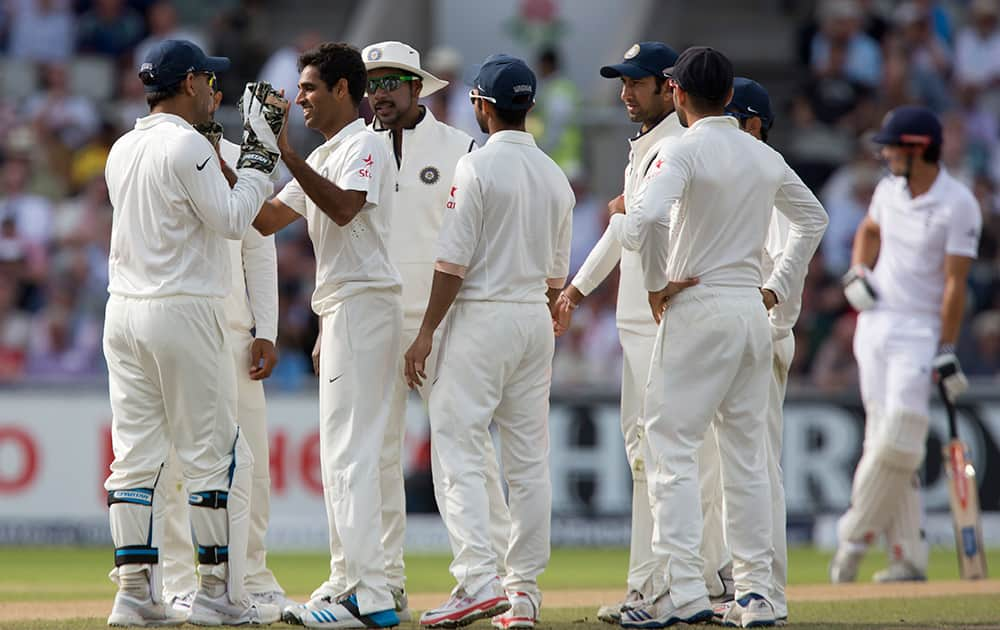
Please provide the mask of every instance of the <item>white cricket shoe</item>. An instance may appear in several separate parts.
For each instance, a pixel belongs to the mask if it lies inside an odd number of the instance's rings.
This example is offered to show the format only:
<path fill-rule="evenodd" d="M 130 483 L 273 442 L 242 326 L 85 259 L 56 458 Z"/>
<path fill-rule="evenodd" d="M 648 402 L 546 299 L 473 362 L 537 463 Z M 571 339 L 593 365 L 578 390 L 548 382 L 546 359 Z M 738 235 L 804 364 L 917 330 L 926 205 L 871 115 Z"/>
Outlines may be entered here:
<path fill-rule="evenodd" d="M 395 610 L 400 622 L 408 622 L 412 620 L 412 614 L 408 606 L 408 598 L 405 591 L 402 587 L 390 587 L 390 590 L 393 597 Z"/>
<path fill-rule="evenodd" d="M 317 589 L 308 601 L 300 604 L 291 602 L 282 609 L 281 620 L 292 625 L 304 625 L 304 618 L 312 611 L 322 610 L 335 603 L 336 597 L 335 595 L 322 592 Z"/>
<path fill-rule="evenodd" d="M 722 592 L 714 595 L 710 594 L 709 599 L 713 605 L 720 604 L 733 601 L 735 597 L 735 586 L 732 571 L 732 562 L 726 564 L 723 568 L 718 571 L 718 575 L 723 588 Z"/>
<path fill-rule="evenodd" d="M 187 592 L 174 594 L 165 596 L 165 601 L 173 608 L 183 611 L 190 612 L 195 597 L 196 591 L 192 590 Z"/>
<path fill-rule="evenodd" d="M 229 601 L 228 593 L 224 591 L 217 597 L 213 597 L 203 590 L 199 590 L 193 601 L 189 623 L 202 626 L 217 626 L 224 625 L 228 626 L 245 625 L 268 625 L 279 620 L 282 614 L 278 607 L 270 604 L 259 603 L 249 598 L 237 605 Z"/>
<path fill-rule="evenodd" d="M 322 608 L 309 610 L 302 615 L 303 624 L 310 628 L 391 628 L 399 625 L 400 621 L 394 609 L 388 609 L 366 614 L 361 613 L 358 606 L 356 595 L 352 594 L 335 601 Z"/>
<path fill-rule="evenodd" d="M 927 581 L 926 575 L 905 560 L 893 561 L 887 568 L 874 573 L 873 581 L 878 583 L 916 581 Z"/>
<path fill-rule="evenodd" d="M 296 602 L 287 598 L 286 594 L 282 590 L 250 593 L 250 598 L 257 603 L 277 606 L 279 610 L 283 610 L 287 607 L 296 605 Z"/>
<path fill-rule="evenodd" d="M 722 620 L 722 624 L 726 626 L 748 628 L 774 626 L 776 621 L 773 605 L 764 597 L 755 593 L 750 593 L 745 596 L 734 601 L 729 608 Z"/>
<path fill-rule="evenodd" d="M 842 544 L 837 550 L 831 562 L 829 570 L 831 583 L 847 583 L 854 582 L 857 578 L 857 574 L 864 555 L 864 551 L 852 547 L 848 544 Z"/>
<path fill-rule="evenodd" d="M 466 593 L 464 589 L 457 587 L 446 602 L 437 608 L 426 611 L 420 618 L 420 625 L 424 627 L 433 627 L 453 628 L 470 624 L 480 619 L 489 618 L 505 612 L 510 608 L 511 604 L 501 584 L 499 577 L 495 576 L 474 594 Z"/>
<path fill-rule="evenodd" d="M 713 615 L 714 621 L 721 625 L 723 620 L 735 602 L 735 600 L 724 601 L 726 602 L 713 603 Z"/>
<path fill-rule="evenodd" d="M 613 604 L 601 606 L 598 611 L 597 618 L 603 622 L 614 625 L 619 625 L 621 620 L 622 611 L 634 605 L 643 601 L 643 596 L 641 592 L 634 590 L 630 590 L 622 601 Z"/>
<path fill-rule="evenodd" d="M 712 606 L 707 597 L 702 597 L 679 607 L 674 605 L 669 593 L 666 592 L 654 600 L 645 600 L 627 609 L 622 610 L 620 625 L 625 628 L 664 628 L 680 623 L 686 623 L 690 624 L 710 621 L 712 617 Z"/>
<path fill-rule="evenodd" d="M 528 593 L 520 592 L 508 593 L 508 598 L 511 605 L 507 611 L 492 618 L 492 627 L 502 630 L 513 629 L 530 629 L 534 628 L 539 619 L 538 607 Z"/>
<path fill-rule="evenodd" d="M 168 604 L 160 603 L 154 603 L 150 598 L 140 599 L 120 590 L 115 597 L 112 611 L 107 622 L 109 626 L 120 627 L 130 626 L 147 627 L 160 627 L 179 626 L 188 621 L 188 611 L 178 610 Z"/>

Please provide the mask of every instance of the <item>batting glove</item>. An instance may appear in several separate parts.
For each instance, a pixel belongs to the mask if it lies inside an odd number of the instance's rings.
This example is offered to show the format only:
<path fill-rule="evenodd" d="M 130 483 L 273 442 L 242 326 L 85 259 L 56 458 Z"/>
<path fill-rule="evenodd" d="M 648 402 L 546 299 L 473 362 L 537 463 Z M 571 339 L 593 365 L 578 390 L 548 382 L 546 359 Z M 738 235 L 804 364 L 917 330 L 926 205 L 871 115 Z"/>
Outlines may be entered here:
<path fill-rule="evenodd" d="M 236 168 L 253 168 L 269 175 L 273 173 L 280 158 L 277 139 L 280 134 L 284 124 L 287 102 L 267 82 L 249 82 L 246 86 L 238 105 L 244 121 L 244 131 L 240 157 Z"/>
<path fill-rule="evenodd" d="M 844 275 L 841 281 L 844 289 L 845 297 L 853 308 L 858 311 L 863 311 L 873 308 L 877 300 L 877 294 L 868 279 L 871 273 L 870 269 L 862 264 L 856 264 Z"/>
<path fill-rule="evenodd" d="M 952 402 L 969 388 L 968 381 L 962 370 L 961 366 L 952 346 L 943 344 L 932 364 L 934 381 L 943 385 L 948 397 Z"/>

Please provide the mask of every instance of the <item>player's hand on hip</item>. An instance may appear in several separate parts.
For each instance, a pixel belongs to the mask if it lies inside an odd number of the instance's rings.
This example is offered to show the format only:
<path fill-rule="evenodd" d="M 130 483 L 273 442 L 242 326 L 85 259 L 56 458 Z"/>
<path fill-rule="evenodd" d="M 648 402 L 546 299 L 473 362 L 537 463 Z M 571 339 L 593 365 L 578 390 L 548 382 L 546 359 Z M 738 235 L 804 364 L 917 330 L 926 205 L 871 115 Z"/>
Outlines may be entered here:
<path fill-rule="evenodd" d="M 778 304 L 778 300 L 776 294 L 773 290 L 766 288 L 761 288 L 760 291 L 765 308 L 769 311 L 773 308 Z"/>
<path fill-rule="evenodd" d="M 619 214 L 625 214 L 626 211 L 624 199 L 624 195 L 623 194 L 616 197 L 609 202 L 608 205 L 609 215 Z"/>
<path fill-rule="evenodd" d="M 557 337 L 569 330 L 571 323 L 573 311 L 577 308 L 584 296 L 577 288 L 570 284 L 558 296 L 553 314 L 554 330 Z"/>
<path fill-rule="evenodd" d="M 944 344 L 932 362 L 933 380 L 942 384 L 950 400 L 953 401 L 968 389 L 969 384 L 952 346 Z"/>
<path fill-rule="evenodd" d="M 659 291 L 653 291 L 649 292 L 648 297 L 653 317 L 656 323 L 659 324 L 666 309 L 672 297 L 685 289 L 698 284 L 699 280 L 695 277 L 680 281 L 670 281 L 664 288 Z"/>
<path fill-rule="evenodd" d="M 427 358 L 432 350 L 433 339 L 432 335 L 427 335 L 421 332 L 416 338 L 404 355 L 404 374 L 407 384 L 410 389 L 414 389 L 423 385 L 424 380 L 426 380 L 425 366 Z"/>
<path fill-rule="evenodd" d="M 251 346 L 251 363 L 249 374 L 251 380 L 262 380 L 268 378 L 271 374 L 278 361 L 278 354 L 274 345 L 271 341 L 259 338 L 254 340 Z"/>

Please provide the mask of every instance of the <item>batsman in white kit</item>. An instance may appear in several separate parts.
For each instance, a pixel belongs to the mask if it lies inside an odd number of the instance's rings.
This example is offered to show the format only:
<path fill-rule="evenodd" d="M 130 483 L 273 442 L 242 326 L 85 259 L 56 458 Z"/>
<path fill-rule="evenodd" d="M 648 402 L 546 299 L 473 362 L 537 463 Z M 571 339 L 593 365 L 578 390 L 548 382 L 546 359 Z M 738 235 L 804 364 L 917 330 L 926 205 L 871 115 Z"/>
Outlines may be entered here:
<path fill-rule="evenodd" d="M 713 616 L 701 560 L 702 527 L 697 454 L 708 430 L 715 430 L 722 467 L 727 537 L 732 554 L 736 600 L 722 622 L 736 626 L 773 625 L 776 619 L 770 601 L 772 545 L 770 494 L 766 462 L 766 415 L 772 351 L 767 309 L 785 300 L 801 280 L 828 221 L 821 205 L 777 152 L 745 132 L 723 111 L 732 96 L 733 70 L 728 58 L 709 47 L 688 48 L 669 71 L 676 110 L 688 133 L 663 148 L 651 170 L 639 205 L 611 219 L 625 248 L 639 251 L 651 308 L 660 320 L 644 406 L 650 499 L 654 515 L 653 552 L 663 585 L 657 594 L 622 611 L 622 627 L 651 628 L 708 620 Z M 761 258 L 773 207 L 790 219 L 790 237 L 781 260 L 762 288 Z M 668 281 L 698 278 L 699 285 L 678 292 Z"/>
<path fill-rule="evenodd" d="M 456 551 L 450 570 L 458 583 L 447 602 L 423 614 L 420 621 L 424 627 L 454 627 L 492 616 L 496 628 L 529 628 L 535 626 L 542 597 L 536 581 L 549 559 L 551 488 L 548 461 L 548 413 L 554 343 L 552 307 L 568 272 L 572 209 L 576 201 L 565 175 L 524 130 L 524 118 L 534 102 L 536 77 L 523 61 L 506 55 L 493 55 L 482 64 L 470 94 L 481 128 L 491 134 L 485 146 L 459 159 L 447 204 L 429 301 L 418 336 L 404 355 L 409 386 L 420 386 L 427 378 L 427 361 L 434 345 L 434 332 L 447 315 L 429 407 L 432 436 L 440 457 L 440 474 L 433 480 L 446 497 L 444 520 Z M 499 429 L 501 462 L 508 486 L 511 529 L 503 581 L 497 574 L 498 560 L 490 537 L 490 508 L 485 459 L 492 454 L 489 426 L 494 421 Z"/>
<path fill-rule="evenodd" d="M 832 582 L 854 582 L 863 554 L 880 536 L 885 535 L 889 554 L 889 567 L 875 574 L 875 581 L 925 580 L 929 550 L 921 528 L 922 512 L 918 471 L 924 459 L 929 421 L 929 401 L 932 378 L 940 379 L 952 400 L 968 387 L 955 353 L 966 299 L 967 276 L 977 252 L 982 220 L 979 205 L 972 193 L 939 163 L 943 128 L 931 110 L 916 106 L 902 106 L 889 113 L 873 141 L 884 146 L 881 151 L 891 173 L 876 186 L 867 215 L 856 232 L 852 253 L 852 267 L 844 279 L 846 296 L 853 307 L 860 311 L 854 342 L 866 419 L 863 452 L 855 473 L 850 507 L 838 523 L 838 549 L 829 570 Z"/>
<path fill-rule="evenodd" d="M 651 551 L 653 517 L 649 506 L 644 455 L 642 447 L 643 431 L 640 420 L 642 405 L 657 328 L 649 307 L 638 254 L 633 251 L 623 250 L 614 230 L 608 228 L 594 247 L 570 284 L 561 292 L 557 304 L 557 313 L 561 331 L 569 328 L 572 312 L 610 273 L 620 260 L 616 318 L 623 355 L 621 394 L 621 427 L 633 481 L 630 547 L 626 597 L 622 601 L 599 608 L 598 618 L 613 625 L 620 621 L 622 608 L 652 596 L 656 591 L 653 579 L 655 566 Z M 609 207 L 624 205 L 626 212 L 638 202 L 645 177 L 657 158 L 656 148 L 664 138 L 679 138 L 685 132 L 675 112 L 669 85 L 662 71 L 676 63 L 677 52 L 661 42 L 640 42 L 629 48 L 620 63 L 602 67 L 600 71 L 604 78 L 620 78 L 622 85 L 620 97 L 631 121 L 641 123 L 639 133 L 629 140 L 629 161 L 625 170 L 623 194 L 610 202 Z"/>
<path fill-rule="evenodd" d="M 208 56 L 188 41 L 166 40 L 152 50 L 139 68 L 152 112 L 112 146 L 105 172 L 114 212 L 109 263 L 110 282 L 104 334 L 104 351 L 109 370 L 114 458 L 106 484 L 116 568 L 110 574 L 119 587 L 108 625 L 163 626 L 191 621 L 207 625 L 267 624 L 278 619 L 278 608 L 250 600 L 244 588 L 253 457 L 236 424 L 236 383 L 223 304 L 230 287 L 229 253 L 224 239 L 241 239 L 272 189 L 270 177 L 278 162 L 276 136 L 281 132 L 287 103 L 265 104 L 266 94 L 255 89 L 244 93 L 244 137 L 235 174 L 224 175 L 214 147 L 192 126 L 212 120 L 214 72 L 228 69 L 229 59 Z M 157 487 L 171 447 L 176 452 L 190 496 L 191 522 L 199 548 L 200 585 L 190 611 L 176 609 L 163 603 L 159 547 L 162 541 L 165 503 Z"/>
<path fill-rule="evenodd" d="M 371 125 L 395 159 L 392 229 L 388 242 L 390 259 L 402 278 L 403 320 L 402 347 L 407 348 L 416 338 L 428 301 L 434 271 L 435 249 L 458 160 L 475 148 L 475 142 L 468 134 L 437 120 L 429 108 L 417 101 L 445 87 L 447 83 L 421 68 L 419 52 L 404 43 L 389 41 L 369 45 L 362 50 L 368 77 L 367 95 L 375 117 Z M 395 392 L 381 463 L 383 538 L 387 564 L 387 576 L 401 621 L 410 620 L 405 589 L 405 569 L 403 559 L 406 517 L 402 461 L 407 394 L 407 387 L 398 387 Z M 492 448 L 486 462 L 487 485 L 490 495 L 491 534 L 502 572 L 503 554 L 506 550 L 510 522 L 495 455 Z M 428 360 L 429 379 L 417 390 L 426 404 L 429 399 L 440 336 L 437 331 L 434 350 Z M 440 455 L 431 441 L 432 471 L 438 475 Z M 435 496 L 440 512 L 444 514 L 446 497 L 436 486 Z M 400 368 L 399 379 L 405 378 Z"/>
<path fill-rule="evenodd" d="M 769 319 L 773 350 L 767 412 L 766 458 L 771 497 L 773 559 L 771 567 L 772 579 L 769 595 L 778 625 L 787 623 L 788 611 L 785 591 L 787 575 L 786 508 L 781 466 L 783 427 L 783 406 L 790 364 L 794 353 L 794 338 L 792 331 L 801 309 L 802 299 L 802 285 L 792 288 L 786 299 L 769 310 Z M 725 112 L 739 121 L 740 128 L 765 143 L 775 118 L 768 93 L 759 83 L 743 76 L 734 79 L 733 96 Z M 706 443 L 715 448 L 715 454 L 707 454 L 705 448 L 699 453 L 702 476 L 702 505 L 705 516 L 704 539 L 715 538 L 714 542 L 702 546 L 724 546 L 721 464 L 715 439 L 710 440 L 711 430 L 706 436 Z M 773 211 L 769 225 L 762 260 L 763 277 L 768 278 L 782 258 L 789 234 L 790 222 L 781 212 Z M 723 618 L 732 605 L 732 599 L 713 605 L 715 618 Z M 715 474 L 705 475 L 705 459 L 709 459 Z"/>
<path fill-rule="evenodd" d="M 285 593 L 267 566 L 265 541 L 270 511 L 270 459 L 263 380 L 269 377 L 277 361 L 276 342 L 278 305 L 276 255 L 274 236 L 264 237 L 254 229 L 248 229 L 242 240 L 227 241 L 232 279 L 224 307 L 233 356 L 237 387 L 237 423 L 254 457 L 250 507 L 250 527 L 247 545 L 246 588 L 253 600 L 283 607 L 287 604 Z M 163 496 L 167 502 L 167 514 L 161 553 L 163 572 L 164 600 L 176 606 L 191 608 L 197 586 L 189 521 L 188 497 L 175 455 L 169 459 L 164 472 Z M 213 120 L 195 126 L 215 147 L 223 165 L 237 164 L 241 147 L 223 138 L 223 125 Z M 214 95 L 217 110 L 223 95 L 217 89 Z"/>
<path fill-rule="evenodd" d="M 300 81 L 296 103 L 302 106 L 306 125 L 322 133 L 326 141 L 303 160 L 289 145 L 285 136 L 278 138 L 283 160 L 295 179 L 263 207 L 253 226 L 267 235 L 304 216 L 316 255 L 316 281 L 311 306 L 321 319 L 322 337 L 319 361 L 320 460 L 329 527 L 331 570 L 329 578 L 306 604 L 285 607 L 284 620 L 318 628 L 392 627 L 400 624 L 387 578 L 383 538 L 380 462 L 399 378 L 402 322 L 401 281 L 387 254 L 393 183 L 389 152 L 379 136 L 367 128 L 357 112 L 368 80 L 360 52 L 346 44 L 325 43 L 299 56 Z"/>

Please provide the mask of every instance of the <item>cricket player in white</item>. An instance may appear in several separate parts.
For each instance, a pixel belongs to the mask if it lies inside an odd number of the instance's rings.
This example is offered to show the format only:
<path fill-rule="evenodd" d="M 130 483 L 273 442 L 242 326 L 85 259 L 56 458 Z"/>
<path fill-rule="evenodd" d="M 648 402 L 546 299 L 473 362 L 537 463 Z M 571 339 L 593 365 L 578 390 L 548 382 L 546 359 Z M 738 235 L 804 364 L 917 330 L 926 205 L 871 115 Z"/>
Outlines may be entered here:
<path fill-rule="evenodd" d="M 772 558 L 770 496 L 766 464 L 766 414 L 772 347 L 766 309 L 787 298 L 803 277 L 828 221 L 820 203 L 774 150 L 739 129 L 736 120 L 723 113 L 732 95 L 733 67 L 725 56 L 711 48 L 695 47 L 684 51 L 670 72 L 675 108 L 688 133 L 664 147 L 652 169 L 641 202 L 628 213 L 611 217 L 625 248 L 639 251 L 651 306 L 661 321 L 651 366 L 644 413 L 650 463 L 647 472 L 655 522 L 652 547 L 664 584 L 657 596 L 622 611 L 623 627 L 664 627 L 675 623 L 703 621 L 712 617 L 700 553 L 702 533 L 697 453 L 708 429 L 716 431 L 723 471 L 727 539 L 732 552 L 736 600 L 723 621 L 730 626 L 771 625 L 776 621 L 768 599 Z M 761 289 L 761 257 L 772 212 L 775 207 L 791 219 L 790 237 L 783 257 Z M 697 278 L 700 283 L 677 294 L 667 280 Z"/>
<path fill-rule="evenodd" d="M 622 607 L 654 595 L 653 575 L 655 566 L 651 551 L 653 519 L 649 505 L 646 478 L 646 464 L 641 446 L 643 432 L 640 422 L 641 410 L 657 328 L 649 307 L 638 254 L 632 251 L 623 250 L 614 230 L 608 228 L 595 246 L 570 284 L 561 293 L 556 306 L 560 332 L 569 328 L 572 312 L 611 272 L 620 259 L 621 270 L 618 289 L 616 317 L 624 358 L 621 391 L 621 422 L 626 452 L 633 478 L 631 536 L 626 596 L 623 601 L 599 608 L 598 618 L 612 624 L 620 622 Z M 669 86 L 662 72 L 676 62 L 677 53 L 661 42 L 640 42 L 627 49 L 621 63 L 602 67 L 600 71 L 605 78 L 620 78 L 622 85 L 620 97 L 631 121 L 642 123 L 638 135 L 630 139 L 629 162 L 625 170 L 623 194 L 610 202 L 609 207 L 624 205 L 626 212 L 635 204 L 646 175 L 657 158 L 657 152 L 652 150 L 662 139 L 680 137 L 685 132 L 673 110 L 673 102 Z"/>
<path fill-rule="evenodd" d="M 787 576 L 786 511 L 781 465 L 783 418 L 782 411 L 790 363 L 794 354 L 794 339 L 792 331 L 801 309 L 802 287 L 796 286 L 786 300 L 770 309 L 769 316 L 773 355 L 767 413 L 767 434 L 766 451 L 768 478 L 770 483 L 773 542 L 772 583 L 769 592 L 777 623 L 787 623 L 788 612 L 785 591 Z M 774 120 L 769 95 L 758 82 L 738 76 L 734 81 L 734 94 L 725 111 L 738 120 L 740 128 L 765 143 Z M 724 545 L 721 464 L 718 458 L 718 447 L 709 431 L 705 442 L 715 448 L 715 453 L 700 452 L 699 464 L 702 470 L 702 505 L 705 516 L 704 539 L 716 539 L 714 545 Z M 775 211 L 771 217 L 764 248 L 762 266 L 763 277 L 768 278 L 782 258 L 790 230 L 790 222 L 781 212 Z M 717 618 L 723 618 L 734 600 L 715 604 L 713 611 Z M 709 459 L 715 470 L 713 475 L 705 475 L 705 459 Z M 706 488 L 710 480 L 714 488 Z"/>
<path fill-rule="evenodd" d="M 278 163 L 276 136 L 282 129 L 282 111 L 264 107 L 265 93 L 248 89 L 244 95 L 245 137 L 237 163 L 238 177 L 227 169 L 225 176 L 214 147 L 192 126 L 212 119 L 214 72 L 228 69 L 228 59 L 208 57 L 190 41 L 167 40 L 153 49 L 139 70 L 152 112 L 113 145 L 105 170 L 114 212 L 109 262 L 110 283 L 104 334 L 104 351 L 109 370 L 114 458 L 106 485 L 116 565 L 110 576 L 120 586 L 108 625 L 162 626 L 183 624 L 189 613 L 163 604 L 158 549 L 162 539 L 165 503 L 156 489 L 171 447 L 177 454 L 190 496 L 191 522 L 198 542 L 201 583 L 190 612 L 192 622 L 211 625 L 275 622 L 278 608 L 253 602 L 244 591 L 252 456 L 236 424 L 236 384 L 223 304 L 231 283 L 226 239 L 241 239 L 272 188 L 269 176 Z M 278 114 L 275 126 L 264 116 Z"/>
<path fill-rule="evenodd" d="M 253 225 L 267 235 L 304 216 L 317 258 L 317 277 L 311 305 L 321 318 L 322 336 L 320 356 L 320 459 L 329 526 L 331 558 L 331 575 L 307 604 L 286 607 L 285 620 L 320 628 L 390 627 L 400 624 L 388 582 L 383 542 L 380 459 L 399 381 L 402 324 L 401 281 L 389 259 L 387 246 L 394 180 L 385 143 L 360 120 L 357 110 L 366 88 L 366 71 L 359 51 L 345 44 L 325 43 L 299 57 L 300 79 L 296 103 L 302 106 L 306 125 L 322 133 L 327 140 L 304 160 L 293 151 L 284 135 L 279 140 L 283 160 L 295 179 L 265 206 Z"/>
<path fill-rule="evenodd" d="M 852 255 L 852 269 L 845 277 L 845 295 L 860 313 L 854 343 L 866 420 L 863 452 L 854 476 L 850 508 L 838 523 L 838 550 L 831 565 L 832 582 L 853 582 L 864 551 L 884 533 L 887 538 L 890 566 L 875 575 L 876 581 L 925 580 L 929 552 L 921 530 L 922 510 L 918 472 L 924 458 L 929 419 L 929 400 L 932 375 L 941 379 L 952 400 L 968 386 L 955 353 L 966 297 L 967 275 L 977 252 L 982 219 L 977 199 L 939 163 L 942 140 L 941 124 L 928 108 L 904 105 L 890 112 L 875 138 L 892 174 L 878 183 L 867 214 L 856 232 Z"/>
<path fill-rule="evenodd" d="M 284 592 L 267 566 L 265 540 L 269 517 L 270 495 L 270 461 L 263 380 L 269 376 L 277 362 L 276 346 L 278 308 L 276 254 L 273 236 L 263 237 L 254 229 L 248 229 L 241 241 L 227 241 L 232 279 L 224 309 L 231 339 L 237 387 L 237 423 L 254 456 L 250 509 L 250 519 L 245 586 L 254 600 L 283 607 L 287 604 Z M 161 554 L 163 567 L 164 600 L 177 606 L 191 607 L 197 585 L 191 540 L 187 495 L 174 454 L 164 471 L 164 495 L 168 504 Z M 213 121 L 195 127 L 216 147 L 222 164 L 237 164 L 240 147 L 222 137 L 223 129 L 219 123 Z M 221 90 L 214 93 L 216 111 L 222 100 Z"/>
<path fill-rule="evenodd" d="M 431 95 L 448 84 L 421 68 L 419 52 L 404 43 L 389 41 L 370 45 L 361 51 L 368 73 L 367 95 L 375 117 L 370 128 L 380 136 L 395 159 L 392 229 L 388 243 L 390 259 L 402 277 L 403 319 L 402 347 L 407 348 L 415 340 L 427 305 L 434 268 L 436 245 L 458 160 L 476 146 L 470 135 L 437 120 L 429 109 L 418 102 L 419 98 Z M 406 511 L 402 465 L 407 389 L 402 387 L 396 389 L 381 463 L 383 536 L 387 565 L 386 572 L 401 622 L 410 619 L 404 588 L 405 572 L 403 557 Z M 487 485 L 490 495 L 491 533 L 501 570 L 509 533 L 509 517 L 495 454 L 487 457 Z M 416 389 L 425 402 L 429 400 L 440 337 L 439 331 L 435 339 L 435 350 L 428 361 L 429 381 Z M 439 455 L 432 440 L 431 447 L 432 472 L 439 476 Z M 443 515 L 446 495 L 435 486 L 435 499 Z M 399 379 L 405 378 L 400 368 Z"/>
<path fill-rule="evenodd" d="M 444 521 L 457 551 L 450 569 L 458 584 L 447 602 L 420 617 L 424 627 L 453 627 L 494 615 L 493 624 L 497 628 L 534 627 L 542 599 L 536 580 L 548 562 L 551 507 L 547 423 L 554 337 L 551 308 L 568 272 L 572 209 L 576 201 L 565 175 L 524 130 L 524 118 L 534 101 L 536 77 L 523 61 L 506 55 L 493 55 L 482 64 L 471 95 L 480 126 L 491 134 L 486 146 L 459 159 L 442 229 L 430 298 L 418 336 L 405 355 L 407 381 L 414 388 L 427 379 L 427 360 L 434 346 L 434 332 L 451 309 L 442 339 L 436 381 L 430 396 L 431 439 L 437 442 L 441 475 L 434 480 L 446 496 Z M 486 473 L 490 421 L 499 426 L 501 462 L 509 490 L 511 532 L 506 557 L 507 573 L 501 584 L 490 534 L 490 510 Z"/>

